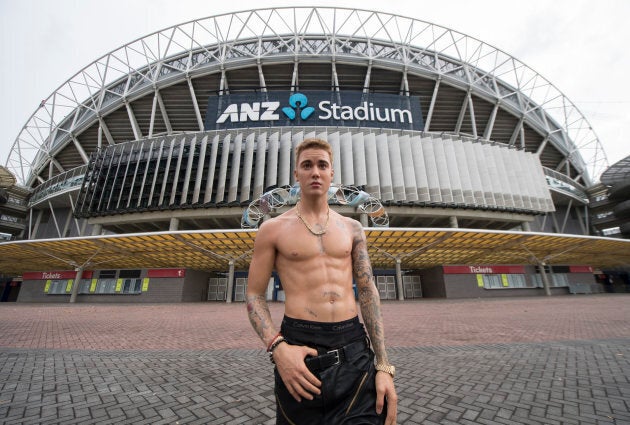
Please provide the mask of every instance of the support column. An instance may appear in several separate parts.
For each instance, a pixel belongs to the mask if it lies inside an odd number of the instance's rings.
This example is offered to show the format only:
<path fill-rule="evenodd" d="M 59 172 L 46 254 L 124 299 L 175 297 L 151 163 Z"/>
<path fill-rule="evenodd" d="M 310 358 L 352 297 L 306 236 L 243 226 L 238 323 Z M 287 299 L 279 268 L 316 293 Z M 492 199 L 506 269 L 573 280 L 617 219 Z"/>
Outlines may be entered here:
<path fill-rule="evenodd" d="M 227 284 L 226 297 L 226 303 L 231 303 L 232 301 L 233 284 L 234 278 L 234 261 L 230 260 L 228 264 L 229 264 L 228 280 Z"/>
<path fill-rule="evenodd" d="M 53 220 L 55 227 L 57 231 L 58 237 L 61 238 L 63 237 L 56 217 L 55 211 L 52 204 L 50 200 L 49 199 L 48 203 L 50 211 L 51 216 Z"/>
<path fill-rule="evenodd" d="M 32 239 L 35 239 L 38 232 L 41 221 L 42 220 L 44 211 L 43 212 L 43 209 L 37 212 L 37 216 L 36 216 L 34 225 L 33 226 L 32 233 L 28 236 Z"/>
<path fill-rule="evenodd" d="M 92 228 L 92 236 L 97 236 L 101 234 L 102 230 L 102 224 L 94 224 Z"/>
<path fill-rule="evenodd" d="M 401 263 L 401 259 L 400 258 L 396 258 L 396 265 L 395 263 L 396 271 L 396 281 L 397 287 L 398 297 L 397 297 L 399 301 L 403 301 L 404 299 L 404 291 L 402 277 Z"/>
<path fill-rule="evenodd" d="M 175 231 L 179 230 L 179 219 L 175 217 L 172 217 L 170 220 L 169 227 L 169 231 Z"/>
<path fill-rule="evenodd" d="M 360 222 L 362 227 L 369 227 L 368 221 L 368 217 L 367 213 L 361 213 L 360 216 Z"/>
<path fill-rule="evenodd" d="M 458 221 L 456 216 L 450 216 L 449 219 L 449 226 L 452 228 L 458 228 Z"/>
<path fill-rule="evenodd" d="M 80 228 L 78 236 L 86 236 L 86 229 L 88 224 L 88 220 L 86 219 L 82 219 Z"/>
<path fill-rule="evenodd" d="M 545 263 L 540 261 L 539 266 L 542 281 L 546 296 L 551 296 L 551 294 L 549 282 L 548 277 L 545 270 Z"/>
<path fill-rule="evenodd" d="M 33 226 L 33 211 L 32 207 L 29 211 L 29 216 L 28 225 L 27 230 L 28 228 L 27 238 L 30 239 L 31 239 L 31 230 Z"/>
<path fill-rule="evenodd" d="M 69 302 L 71 303 L 75 303 L 83 273 L 83 267 L 77 267 L 76 270 L 76 276 L 73 284 L 72 289 L 70 300 Z"/>
<path fill-rule="evenodd" d="M 522 222 L 521 226 L 522 230 L 522 231 L 527 232 L 531 232 L 531 226 L 529 222 Z"/>

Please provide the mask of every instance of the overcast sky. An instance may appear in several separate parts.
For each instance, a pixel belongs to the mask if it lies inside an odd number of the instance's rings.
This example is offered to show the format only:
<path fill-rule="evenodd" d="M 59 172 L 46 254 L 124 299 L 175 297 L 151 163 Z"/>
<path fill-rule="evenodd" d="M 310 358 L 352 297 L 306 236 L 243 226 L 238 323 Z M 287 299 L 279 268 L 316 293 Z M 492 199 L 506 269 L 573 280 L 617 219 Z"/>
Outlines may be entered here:
<path fill-rule="evenodd" d="M 630 12 L 630 0 L 452 0 L 430 1 L 418 0 L 390 2 L 379 0 L 346 1 L 342 0 L 290 1 L 145 0 L 0 0 L 0 164 L 5 165 L 10 149 L 18 134 L 40 103 L 74 74 L 104 54 L 145 35 L 184 22 L 218 14 L 262 7 L 314 5 L 323 6 L 357 7 L 403 15 L 440 25 L 479 39 L 517 58 L 551 82 L 577 106 L 588 120 L 601 141 L 611 165 L 630 154 L 630 142 L 627 134 L 630 127 L 630 86 L 627 81 L 630 68 L 630 25 L 626 22 Z"/>

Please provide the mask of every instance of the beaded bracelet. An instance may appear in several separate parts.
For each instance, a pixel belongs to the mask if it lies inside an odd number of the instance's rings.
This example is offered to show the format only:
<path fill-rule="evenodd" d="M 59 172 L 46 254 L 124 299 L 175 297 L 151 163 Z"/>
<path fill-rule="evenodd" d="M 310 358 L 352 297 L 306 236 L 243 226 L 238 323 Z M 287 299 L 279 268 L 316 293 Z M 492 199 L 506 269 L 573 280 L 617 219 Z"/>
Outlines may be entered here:
<path fill-rule="evenodd" d="M 280 337 L 276 338 L 270 347 L 269 352 L 269 357 L 272 364 L 276 364 L 273 358 L 273 353 L 276 348 L 282 343 L 284 342 L 286 343 L 287 342 L 283 336 L 278 336 Z"/>
<path fill-rule="evenodd" d="M 267 352 L 270 352 L 271 350 L 272 345 L 275 343 L 278 338 L 282 336 L 280 332 L 278 332 L 274 337 L 269 344 L 267 348 Z"/>
<path fill-rule="evenodd" d="M 273 352 L 281 342 L 286 342 L 285 338 L 283 336 L 279 336 L 272 344 L 270 347 L 269 352 L 271 354 L 273 354 Z"/>

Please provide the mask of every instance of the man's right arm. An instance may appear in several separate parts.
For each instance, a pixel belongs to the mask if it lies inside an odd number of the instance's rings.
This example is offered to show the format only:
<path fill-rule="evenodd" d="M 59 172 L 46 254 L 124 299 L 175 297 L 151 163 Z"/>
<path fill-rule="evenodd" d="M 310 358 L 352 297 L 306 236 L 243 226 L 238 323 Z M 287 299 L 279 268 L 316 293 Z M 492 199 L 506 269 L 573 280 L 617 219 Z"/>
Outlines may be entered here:
<path fill-rule="evenodd" d="M 277 335 L 277 331 L 273 325 L 265 294 L 275 261 L 275 247 L 269 231 L 265 226 L 261 226 L 256 237 L 252 259 L 249 270 L 246 297 L 248 316 L 252 326 L 263 342 L 268 346 Z"/>

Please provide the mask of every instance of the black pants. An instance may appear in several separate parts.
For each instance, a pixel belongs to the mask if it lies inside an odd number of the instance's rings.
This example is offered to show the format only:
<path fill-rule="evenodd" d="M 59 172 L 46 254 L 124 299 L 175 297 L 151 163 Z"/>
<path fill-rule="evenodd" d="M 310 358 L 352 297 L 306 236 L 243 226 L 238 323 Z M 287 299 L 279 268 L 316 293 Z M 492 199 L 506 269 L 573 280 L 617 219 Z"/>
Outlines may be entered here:
<path fill-rule="evenodd" d="M 329 351 L 344 347 L 351 348 L 349 356 L 339 363 L 321 369 L 318 361 L 307 361 L 307 365 L 322 383 L 321 395 L 315 395 L 313 400 L 302 399 L 299 403 L 290 395 L 276 369 L 275 372 L 275 388 L 277 407 L 277 424 L 314 425 L 332 425 L 383 424 L 386 415 L 385 408 L 381 416 L 376 413 L 376 400 L 374 355 L 369 346 L 369 342 L 363 326 L 357 317 L 348 321 L 331 323 L 314 322 L 294 319 L 285 316 L 281 328 L 282 334 L 289 343 L 297 345 L 306 345 L 317 349 L 319 353 L 325 355 Z"/>

